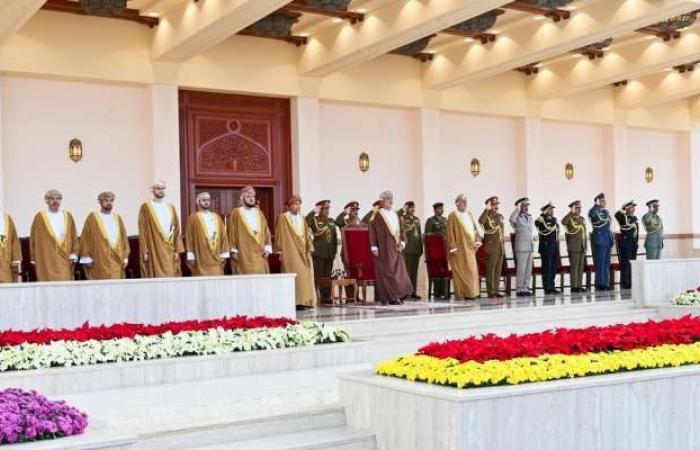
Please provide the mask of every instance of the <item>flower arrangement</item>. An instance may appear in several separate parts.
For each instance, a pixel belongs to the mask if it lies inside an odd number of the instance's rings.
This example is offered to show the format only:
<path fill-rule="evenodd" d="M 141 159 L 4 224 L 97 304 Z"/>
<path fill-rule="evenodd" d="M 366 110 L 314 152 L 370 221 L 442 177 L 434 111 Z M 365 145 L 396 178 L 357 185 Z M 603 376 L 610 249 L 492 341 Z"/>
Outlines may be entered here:
<path fill-rule="evenodd" d="M 74 435 L 82 434 L 86 429 L 88 422 L 86 414 L 69 405 L 62 401 L 51 401 L 34 391 L 26 391 L 18 389 L 8 389 L 0 391 L 0 445 L 51 439 Z"/>
<path fill-rule="evenodd" d="M 0 332 L 0 371 L 23 370 L 57 367 L 64 367 L 198 355 L 212 355 L 243 351 L 277 349 L 349 341 L 349 335 L 344 330 L 314 322 L 298 323 L 289 319 L 280 319 L 236 317 L 205 321 L 173 322 L 159 325 L 119 324 L 110 326 L 91 327 L 87 324 L 75 330 L 37 330 L 29 332 Z"/>
<path fill-rule="evenodd" d="M 695 306 L 700 305 L 700 286 L 698 288 L 686 291 L 680 294 L 674 298 L 671 302 L 673 305 L 682 306 Z"/>
<path fill-rule="evenodd" d="M 626 371 L 678 366 L 700 363 L 700 317 L 685 316 L 679 319 L 576 329 L 558 329 L 535 333 L 502 337 L 491 334 L 454 341 L 430 344 L 420 349 L 417 354 L 400 357 L 381 363 L 375 371 L 381 375 L 461 388 L 518 384 L 588 376 Z"/>

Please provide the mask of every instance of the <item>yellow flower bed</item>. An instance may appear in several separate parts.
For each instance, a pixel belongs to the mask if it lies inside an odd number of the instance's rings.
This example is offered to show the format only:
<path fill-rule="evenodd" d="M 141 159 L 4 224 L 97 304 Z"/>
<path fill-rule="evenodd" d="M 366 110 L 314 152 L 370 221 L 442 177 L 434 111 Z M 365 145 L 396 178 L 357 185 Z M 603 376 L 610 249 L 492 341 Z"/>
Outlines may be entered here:
<path fill-rule="evenodd" d="M 696 343 L 679 345 L 665 345 L 625 351 L 616 351 L 608 353 L 587 353 L 575 355 L 564 355 L 558 354 L 516 358 L 504 361 L 490 360 L 482 363 L 473 361 L 461 363 L 455 359 L 443 359 L 422 355 L 408 355 L 383 362 L 376 367 L 376 374 L 435 384 L 463 388 L 503 385 L 515 385 L 525 383 L 546 381 L 627 371 L 681 366 L 700 363 L 700 342 Z"/>

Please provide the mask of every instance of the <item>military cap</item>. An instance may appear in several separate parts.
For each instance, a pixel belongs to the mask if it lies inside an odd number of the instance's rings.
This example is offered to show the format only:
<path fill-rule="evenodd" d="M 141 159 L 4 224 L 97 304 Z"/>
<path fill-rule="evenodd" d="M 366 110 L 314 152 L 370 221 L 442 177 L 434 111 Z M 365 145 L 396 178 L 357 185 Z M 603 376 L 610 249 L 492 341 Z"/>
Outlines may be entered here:
<path fill-rule="evenodd" d="M 519 206 L 521 203 L 527 205 L 529 205 L 529 198 L 525 197 L 519 199 L 515 202 L 515 206 Z"/>
<path fill-rule="evenodd" d="M 379 207 L 383 204 L 383 200 L 377 200 L 371 205 L 374 207 Z"/>
<path fill-rule="evenodd" d="M 555 208 L 554 204 L 551 201 L 549 202 L 541 208 L 542 213 L 543 212 L 547 210 L 549 208 Z"/>
<path fill-rule="evenodd" d="M 657 199 L 653 199 L 646 202 L 646 206 L 648 207 L 651 206 L 656 203 L 659 203 L 659 200 Z"/>
<path fill-rule="evenodd" d="M 437 202 L 432 205 L 433 209 L 440 208 L 438 207 L 443 207 L 444 205 L 444 203 L 442 202 Z"/>
<path fill-rule="evenodd" d="M 601 199 L 605 199 L 605 194 L 603 193 L 601 193 L 597 195 L 594 199 L 595 202 L 596 200 L 596 202 Z"/>
<path fill-rule="evenodd" d="M 499 200 L 497 196 L 493 196 L 486 199 L 485 204 L 486 205 L 494 203 L 499 201 Z"/>
<path fill-rule="evenodd" d="M 331 202 L 330 200 L 321 200 L 317 202 L 316 201 L 315 206 L 319 207 L 324 206 L 329 206 Z"/>
<path fill-rule="evenodd" d="M 409 201 L 405 202 L 404 206 L 405 208 L 410 207 L 415 207 L 415 202 L 413 201 Z"/>
<path fill-rule="evenodd" d="M 581 202 L 580 200 L 576 200 L 572 202 L 568 205 L 569 208 L 578 207 L 576 206 L 581 206 Z"/>
<path fill-rule="evenodd" d="M 344 209 L 351 208 L 359 208 L 359 202 L 355 201 L 351 201 L 345 205 Z"/>
<path fill-rule="evenodd" d="M 622 209 L 626 209 L 630 207 L 638 205 L 632 200 L 631 200 L 622 205 Z"/>

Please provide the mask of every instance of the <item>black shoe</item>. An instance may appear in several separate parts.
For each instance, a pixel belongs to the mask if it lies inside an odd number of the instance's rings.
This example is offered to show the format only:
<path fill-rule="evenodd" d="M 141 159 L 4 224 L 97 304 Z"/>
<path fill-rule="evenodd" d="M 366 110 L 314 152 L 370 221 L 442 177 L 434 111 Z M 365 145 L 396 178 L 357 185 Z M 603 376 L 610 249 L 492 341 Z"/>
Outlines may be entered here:
<path fill-rule="evenodd" d="M 388 305 L 401 305 L 404 303 L 400 300 L 390 300 L 389 302 L 388 300 Z"/>
<path fill-rule="evenodd" d="M 578 293 L 582 292 L 580 288 L 571 288 L 571 292 L 574 293 Z"/>
<path fill-rule="evenodd" d="M 421 296 L 417 295 L 418 294 L 414 294 L 410 297 L 413 299 L 417 300 L 421 300 Z"/>
<path fill-rule="evenodd" d="M 581 289 L 580 287 L 580 292 L 585 293 L 583 292 L 588 292 L 588 289 L 584 287 L 582 287 Z"/>

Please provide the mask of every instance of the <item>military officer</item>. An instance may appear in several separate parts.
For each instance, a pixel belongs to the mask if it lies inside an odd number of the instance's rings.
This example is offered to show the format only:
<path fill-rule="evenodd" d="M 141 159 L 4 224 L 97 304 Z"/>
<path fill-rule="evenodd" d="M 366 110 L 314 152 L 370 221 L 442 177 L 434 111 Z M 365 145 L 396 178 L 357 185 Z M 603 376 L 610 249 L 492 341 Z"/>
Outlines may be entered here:
<path fill-rule="evenodd" d="M 642 221 L 645 228 L 646 234 L 644 245 L 646 253 L 646 260 L 657 260 L 661 258 L 661 253 L 664 246 L 664 235 L 663 222 L 661 218 L 658 214 L 659 208 L 659 200 L 655 199 L 647 202 L 648 212 L 642 217 Z"/>
<path fill-rule="evenodd" d="M 437 202 L 432 205 L 434 213 L 434 215 L 426 220 L 424 232 L 426 234 L 438 234 L 444 237 L 446 233 L 447 219 L 443 216 L 444 212 L 444 204 L 441 202 Z"/>
<path fill-rule="evenodd" d="M 307 224 L 311 225 L 311 220 L 315 217 L 319 215 L 321 207 L 325 205 L 329 207 L 330 209 L 330 205 L 331 201 L 329 200 L 322 200 L 317 202 L 312 210 L 308 212 L 306 216 L 304 217 Z"/>
<path fill-rule="evenodd" d="M 348 223 L 348 219 L 350 215 L 352 208 L 359 208 L 359 202 L 355 201 L 351 201 L 346 204 L 343 210 L 335 219 L 335 223 L 338 228 L 342 230 Z"/>
<path fill-rule="evenodd" d="M 413 287 L 412 298 L 417 299 L 421 298 L 417 293 L 417 283 L 420 260 L 423 250 L 421 227 L 420 219 L 415 214 L 415 202 L 409 201 L 404 204 L 404 212 L 400 217 L 402 222 L 402 226 L 406 235 L 406 246 L 403 251 L 406 267 Z"/>
<path fill-rule="evenodd" d="M 621 275 L 621 280 L 620 284 L 622 289 L 631 289 L 631 260 L 636 260 L 638 249 L 638 244 L 639 226 L 637 217 L 634 215 L 636 207 L 636 203 L 632 200 L 623 205 L 621 209 L 614 214 L 620 228 L 621 236 L 619 243 L 619 255 Z"/>
<path fill-rule="evenodd" d="M 533 240 L 533 219 L 529 211 L 529 205 L 530 203 L 528 198 L 521 198 L 515 202 L 515 208 L 510 216 L 509 221 L 515 233 L 515 238 L 513 248 L 515 259 L 517 274 L 517 296 L 527 296 L 532 295 L 529 286 L 532 275 L 532 267 L 534 247 Z"/>
<path fill-rule="evenodd" d="M 335 221 L 329 217 L 329 202 L 325 201 L 320 201 L 316 204 L 319 214 L 306 219 L 313 236 L 313 244 L 314 250 L 312 254 L 315 280 L 322 278 L 330 278 L 332 274 L 333 264 L 338 248 L 338 236 Z M 324 300 L 330 298 L 331 294 L 328 288 L 321 289 L 321 296 Z"/>
<path fill-rule="evenodd" d="M 580 199 L 569 204 L 570 212 L 562 219 L 562 224 L 565 228 L 565 234 L 568 257 L 569 256 L 571 292 L 578 293 L 587 291 L 582 285 L 586 254 L 588 247 L 588 235 L 585 218 L 581 216 L 582 205 Z"/>
<path fill-rule="evenodd" d="M 496 195 L 487 199 L 485 203 L 486 207 L 478 220 L 484 231 L 483 244 L 488 257 L 486 278 L 487 292 L 489 298 L 501 298 L 504 296 L 499 293 L 500 281 L 502 271 L 504 252 L 503 238 L 504 232 L 504 217 L 499 213 L 500 205 L 500 201 Z"/>
<path fill-rule="evenodd" d="M 553 294 L 561 292 L 555 288 L 555 279 L 557 271 L 558 261 L 559 247 L 558 234 L 559 228 L 557 220 L 554 216 L 554 212 L 555 206 L 549 202 L 541 208 L 541 213 L 535 222 L 538 229 L 539 243 L 538 250 L 541 260 L 543 286 L 546 294 Z"/>
<path fill-rule="evenodd" d="M 382 200 L 376 200 L 372 205 L 372 209 L 366 214 L 365 214 L 361 220 L 361 222 L 367 225 L 369 225 L 371 218 L 378 212 L 382 205 Z"/>
<path fill-rule="evenodd" d="M 591 241 L 593 253 L 596 279 L 595 284 L 597 290 L 612 290 L 610 282 L 610 272 L 611 250 L 614 242 L 611 230 L 611 218 L 606 206 L 605 194 L 601 193 L 594 198 L 594 205 L 589 211 L 588 215 L 592 225 Z"/>
<path fill-rule="evenodd" d="M 444 238 L 446 237 L 447 227 L 447 218 L 443 216 L 444 212 L 444 204 L 440 202 L 432 204 L 434 215 L 426 220 L 424 231 L 424 234 L 431 234 L 440 235 Z M 439 298 L 445 298 L 447 291 L 447 280 L 437 280 L 434 289 L 435 296 Z"/>

